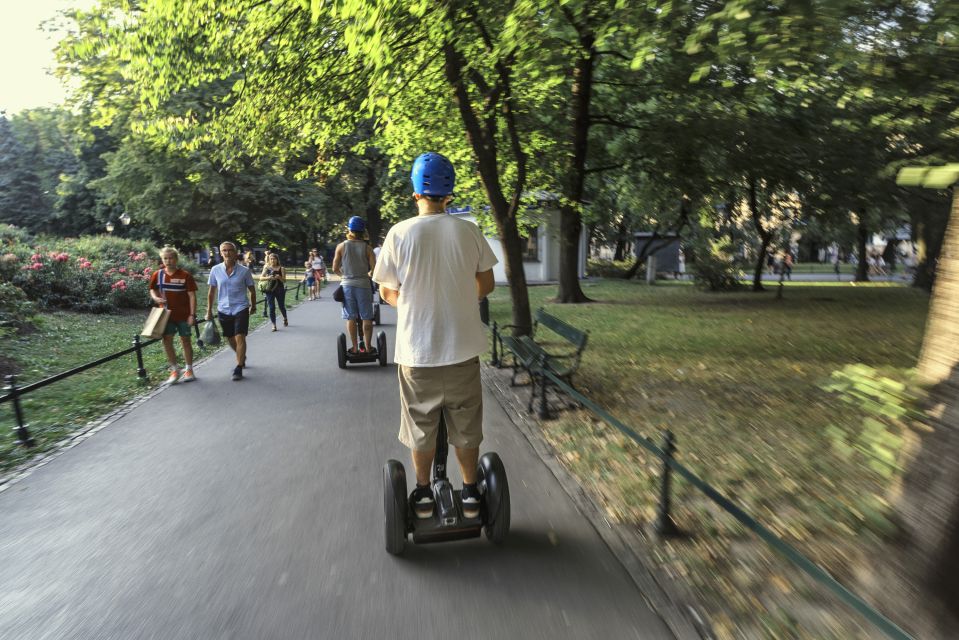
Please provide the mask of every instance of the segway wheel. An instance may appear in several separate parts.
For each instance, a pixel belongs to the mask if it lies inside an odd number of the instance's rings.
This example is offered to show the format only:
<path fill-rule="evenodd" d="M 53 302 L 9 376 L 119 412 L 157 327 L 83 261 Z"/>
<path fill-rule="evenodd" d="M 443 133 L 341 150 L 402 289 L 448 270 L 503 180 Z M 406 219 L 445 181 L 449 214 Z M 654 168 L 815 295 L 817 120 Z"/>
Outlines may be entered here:
<path fill-rule="evenodd" d="M 381 324 L 380 313 L 380 307 L 379 303 L 374 305 L 374 311 L 373 318 L 374 324 L 378 326 Z"/>
<path fill-rule="evenodd" d="M 484 493 L 485 510 L 484 517 L 484 531 L 487 538 L 496 545 L 504 542 L 508 534 L 510 526 L 510 503 L 509 486 L 505 468 L 498 454 L 490 452 L 483 455 L 479 460 L 478 471 L 479 482 Z"/>
<path fill-rule="evenodd" d="M 401 463 L 391 459 L 385 464 L 383 477 L 384 489 L 385 527 L 385 544 L 387 552 L 393 555 L 400 555 L 404 550 L 407 534 L 407 506 L 405 469 Z"/>
<path fill-rule="evenodd" d="M 337 349 L 338 365 L 340 369 L 347 369 L 347 356 L 346 335 L 341 333 L 338 338 Z"/>
<path fill-rule="evenodd" d="M 385 332 L 381 331 L 377 334 L 377 342 L 378 362 L 381 367 L 385 367 L 387 364 L 387 344 Z"/>

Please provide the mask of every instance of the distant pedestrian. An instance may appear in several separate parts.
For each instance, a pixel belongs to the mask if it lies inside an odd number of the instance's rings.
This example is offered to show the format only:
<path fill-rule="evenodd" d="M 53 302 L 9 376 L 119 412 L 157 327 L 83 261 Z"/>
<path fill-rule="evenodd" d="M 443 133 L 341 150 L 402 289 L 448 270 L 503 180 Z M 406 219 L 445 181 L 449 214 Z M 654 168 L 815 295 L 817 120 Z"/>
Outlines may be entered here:
<path fill-rule="evenodd" d="M 304 264 L 305 276 L 305 280 L 307 291 L 309 294 L 308 300 L 312 301 L 316 299 L 315 294 L 315 277 L 313 269 L 313 260 L 316 255 L 314 251 L 311 250 Z"/>
<path fill-rule="evenodd" d="M 265 296 L 270 320 L 272 324 L 272 331 L 277 332 L 276 319 L 276 305 L 278 305 L 283 319 L 283 326 L 288 326 L 288 317 L 285 302 L 285 287 L 286 273 L 284 267 L 280 264 L 279 257 L 275 254 L 268 254 L 266 261 L 260 276 L 261 290 Z"/>
<path fill-rule="evenodd" d="M 223 334 L 236 354 L 236 365 L 232 374 L 232 379 L 237 381 L 243 378 L 243 369 L 246 365 L 247 343 L 250 315 L 256 313 L 256 289 L 251 270 L 237 261 L 238 254 L 236 246 L 231 242 L 225 242 L 220 245 L 220 252 L 224 259 L 223 263 L 217 265 L 210 270 L 206 318 L 209 322 L 213 319 L 214 299 Z"/>
<path fill-rule="evenodd" d="M 770 275 L 774 274 L 775 270 L 776 262 L 776 256 L 771 252 L 767 254 L 766 263 L 767 271 Z"/>
<path fill-rule="evenodd" d="M 793 264 L 793 257 L 790 251 L 786 251 L 783 257 L 783 267 L 784 273 L 787 279 L 791 280 L 791 276 Z"/>
<path fill-rule="evenodd" d="M 194 381 L 191 330 L 195 323 L 197 284 L 190 273 L 178 267 L 179 254 L 176 249 L 168 246 L 161 249 L 159 253 L 164 266 L 151 275 L 149 286 L 150 296 L 158 306 L 164 306 L 171 312 L 162 339 L 169 366 L 170 372 L 165 384 Z M 174 335 L 179 335 L 184 354 L 185 368 L 181 378 L 173 341 Z"/>
<path fill-rule="evenodd" d="M 313 257 L 311 261 L 311 268 L 313 271 L 314 282 L 313 289 L 313 299 L 320 299 L 323 279 L 326 277 L 326 266 L 323 258 L 317 249 L 313 249 Z"/>

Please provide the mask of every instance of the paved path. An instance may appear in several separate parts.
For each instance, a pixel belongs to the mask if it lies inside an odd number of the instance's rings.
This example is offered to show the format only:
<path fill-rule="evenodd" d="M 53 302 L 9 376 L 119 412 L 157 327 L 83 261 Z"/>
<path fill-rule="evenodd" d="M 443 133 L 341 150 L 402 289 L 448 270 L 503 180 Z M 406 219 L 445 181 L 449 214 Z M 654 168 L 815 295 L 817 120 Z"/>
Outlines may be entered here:
<path fill-rule="evenodd" d="M 230 381 L 232 353 L 221 353 L 197 368 L 198 382 L 163 390 L 99 433 L 0 493 L 0 639 L 269 639 L 672 638 L 663 624 L 491 395 L 486 395 L 486 449 L 500 452 L 513 488 L 513 529 L 507 544 L 496 548 L 484 539 L 410 548 L 401 559 L 384 551 L 381 470 L 386 458 L 396 457 L 409 467 L 407 452 L 396 440 L 398 399 L 395 367 L 358 366 L 341 373 L 335 362 L 335 338 L 340 330 L 339 307 L 326 298 L 292 310 L 290 327 L 273 334 L 264 326 L 250 337 L 249 367 L 243 382 Z M 383 318 L 391 347 L 395 313 L 384 305 Z"/>

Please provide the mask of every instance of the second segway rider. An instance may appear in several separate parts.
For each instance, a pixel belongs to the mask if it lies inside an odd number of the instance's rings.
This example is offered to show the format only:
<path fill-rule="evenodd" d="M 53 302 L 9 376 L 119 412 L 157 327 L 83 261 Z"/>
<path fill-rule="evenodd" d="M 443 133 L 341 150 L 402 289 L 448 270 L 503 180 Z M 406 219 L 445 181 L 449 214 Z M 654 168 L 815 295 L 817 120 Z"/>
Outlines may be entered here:
<path fill-rule="evenodd" d="M 414 161 L 411 177 L 418 215 L 394 225 L 386 236 L 372 277 L 380 286 L 381 298 L 397 309 L 398 316 L 394 359 L 398 366 L 401 406 L 400 441 L 411 450 L 417 485 L 410 499 L 417 518 L 431 518 L 435 501 L 429 484 L 440 415 L 444 415 L 450 444 L 454 446 L 464 482 L 461 498 L 465 518 L 478 517 L 482 498 L 476 485 L 479 447 L 482 440 L 482 392 L 479 357 L 488 347 L 477 303 L 494 289 L 493 267 L 498 261 L 477 225 L 445 214 L 455 183 L 454 168 L 448 159 L 437 153 L 425 153 Z"/>
<path fill-rule="evenodd" d="M 348 222 L 347 240 L 336 247 L 332 268 L 333 272 L 341 276 L 344 297 L 343 308 L 343 319 L 347 320 L 347 332 L 352 342 L 351 353 L 359 353 L 357 319 L 361 320 L 364 342 L 367 350 L 372 350 L 373 328 L 373 307 L 372 284 L 370 276 L 375 266 L 375 258 L 371 248 L 366 240 L 365 223 L 363 219 L 354 215 Z"/>

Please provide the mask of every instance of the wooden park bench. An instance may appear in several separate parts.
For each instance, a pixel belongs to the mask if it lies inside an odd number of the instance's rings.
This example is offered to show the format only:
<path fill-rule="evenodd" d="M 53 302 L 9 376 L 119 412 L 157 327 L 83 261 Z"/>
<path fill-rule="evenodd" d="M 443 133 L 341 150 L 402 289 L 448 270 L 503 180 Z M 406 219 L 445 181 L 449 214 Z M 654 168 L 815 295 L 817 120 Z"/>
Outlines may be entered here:
<path fill-rule="evenodd" d="M 550 385 L 557 386 L 544 374 L 546 370 L 572 387 L 572 378 L 580 366 L 582 354 L 588 341 L 588 332 L 583 331 L 548 313 L 541 308 L 534 313 L 534 322 L 531 335 L 515 337 L 502 335 L 498 330 L 509 326 L 494 328 L 494 340 L 499 341 L 500 353 L 504 357 L 508 352 L 512 360 L 511 386 L 515 385 L 517 373 L 522 369 L 526 371 L 530 378 L 531 391 L 528 410 L 532 411 L 533 403 L 539 388 L 539 399 L 538 416 L 542 419 L 548 418 L 548 409 L 546 401 L 547 390 Z M 544 327 L 560 340 L 558 346 L 554 337 L 544 338 L 540 327 Z"/>

